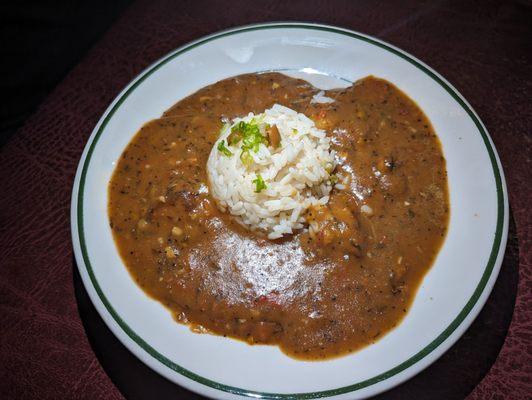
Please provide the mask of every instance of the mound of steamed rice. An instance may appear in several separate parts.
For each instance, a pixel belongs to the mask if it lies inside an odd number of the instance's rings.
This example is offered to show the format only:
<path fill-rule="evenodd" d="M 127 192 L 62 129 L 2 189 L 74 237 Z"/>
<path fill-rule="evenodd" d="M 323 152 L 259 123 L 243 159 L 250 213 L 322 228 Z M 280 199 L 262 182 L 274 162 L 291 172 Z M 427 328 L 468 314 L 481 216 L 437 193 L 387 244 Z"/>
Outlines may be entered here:
<path fill-rule="evenodd" d="M 230 212 L 243 225 L 252 230 L 262 232 L 272 240 L 305 228 L 307 224 L 304 217 L 305 211 L 312 206 L 323 205 L 328 202 L 331 189 L 330 174 L 335 167 L 334 152 L 330 150 L 330 141 L 325 131 L 317 128 L 311 119 L 289 108 L 276 104 L 263 113 L 255 115 L 251 113 L 243 118 L 237 118 L 225 125 L 211 151 L 207 165 L 208 175 L 212 194 L 222 210 Z M 241 121 L 248 123 L 258 123 L 263 134 L 267 126 L 276 126 L 280 135 L 280 146 L 274 148 L 266 143 L 261 143 L 257 152 L 249 151 L 254 161 L 244 164 L 241 159 L 241 143 L 227 144 L 232 128 Z M 256 181 L 259 174 L 267 188 L 257 191 Z M 221 141 L 231 153 L 220 151 L 218 147 Z"/>

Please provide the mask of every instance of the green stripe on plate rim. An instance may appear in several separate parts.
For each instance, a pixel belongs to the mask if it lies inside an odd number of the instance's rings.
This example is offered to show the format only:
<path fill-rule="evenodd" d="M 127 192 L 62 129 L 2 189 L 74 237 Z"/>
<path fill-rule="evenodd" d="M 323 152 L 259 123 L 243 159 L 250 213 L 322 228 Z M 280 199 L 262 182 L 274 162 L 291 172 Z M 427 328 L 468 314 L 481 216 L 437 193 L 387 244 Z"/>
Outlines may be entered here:
<path fill-rule="evenodd" d="M 385 43 L 355 32 L 333 27 L 306 23 L 275 23 L 254 25 L 238 28 L 209 36 L 182 47 L 162 59 L 145 72 L 124 92 L 104 118 L 88 150 L 81 174 L 77 203 L 77 214 L 79 241 L 83 258 L 88 274 L 96 292 L 107 310 L 122 329 L 136 344 L 161 363 L 172 370 L 197 382 L 215 389 L 244 396 L 273 399 L 284 399 L 288 398 L 303 399 L 320 398 L 348 393 L 370 386 L 394 376 L 418 362 L 438 347 L 454 332 L 472 310 L 484 290 L 493 270 L 499 251 L 503 232 L 504 214 L 504 201 L 502 181 L 496 157 L 485 129 L 475 114 L 458 93 L 430 69 L 407 54 Z M 386 50 L 406 60 L 431 77 L 449 93 L 467 113 L 474 122 L 482 137 L 491 161 L 496 184 L 497 198 L 497 221 L 494 242 L 486 268 L 473 294 L 459 314 L 444 331 L 422 350 L 397 366 L 383 373 L 366 380 L 343 387 L 322 391 L 290 394 L 258 392 L 235 387 L 216 382 L 196 374 L 171 361 L 152 347 L 128 326 L 126 322 L 119 316 L 104 294 L 96 278 L 89 259 L 84 234 L 83 209 L 83 198 L 85 181 L 91 157 L 98 140 L 112 116 L 133 90 L 137 87 L 149 76 L 171 60 L 192 49 L 213 40 L 251 30 L 286 29 L 307 29 L 331 32 L 367 42 Z"/>

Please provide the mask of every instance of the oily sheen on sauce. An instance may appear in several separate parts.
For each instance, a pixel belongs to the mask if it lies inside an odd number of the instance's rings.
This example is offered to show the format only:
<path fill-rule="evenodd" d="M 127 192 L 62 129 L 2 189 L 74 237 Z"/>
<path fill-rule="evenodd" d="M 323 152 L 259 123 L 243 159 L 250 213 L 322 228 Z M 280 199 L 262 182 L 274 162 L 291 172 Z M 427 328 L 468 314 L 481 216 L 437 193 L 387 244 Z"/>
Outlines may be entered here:
<path fill-rule="evenodd" d="M 335 102 L 317 103 L 312 99 L 320 91 L 307 82 L 276 73 L 240 75 L 206 87 L 175 104 L 158 119 L 145 123 L 121 155 L 109 185 L 109 219 L 118 249 L 132 276 L 145 292 L 169 308 L 177 321 L 190 325 L 193 330 L 238 338 L 253 344 L 276 344 L 287 354 L 298 359 L 319 360 L 346 354 L 372 343 L 399 324 L 411 304 L 421 280 L 432 264 L 445 238 L 449 216 L 448 184 L 441 145 L 430 123 L 420 108 L 390 82 L 370 76 L 356 82 L 351 87 L 324 92 Z M 319 234 L 311 236 L 304 231 L 279 240 L 269 240 L 245 229 L 229 215 L 220 211 L 208 191 L 206 161 L 222 125 L 222 119 L 240 117 L 250 112 L 259 113 L 277 103 L 289 107 L 312 118 L 318 127 L 327 131 L 338 157 L 337 175 L 349 178 L 345 190 L 334 189 L 327 207 L 309 212 L 307 219 L 320 225 Z"/>

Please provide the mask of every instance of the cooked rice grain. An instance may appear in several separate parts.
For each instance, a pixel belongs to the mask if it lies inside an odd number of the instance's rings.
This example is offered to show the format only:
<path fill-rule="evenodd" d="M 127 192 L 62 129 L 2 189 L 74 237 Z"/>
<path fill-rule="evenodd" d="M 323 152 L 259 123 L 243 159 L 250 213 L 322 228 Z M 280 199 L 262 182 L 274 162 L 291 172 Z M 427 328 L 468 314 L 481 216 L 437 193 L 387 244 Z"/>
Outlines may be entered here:
<path fill-rule="evenodd" d="M 304 228 L 306 224 L 304 213 L 311 205 L 327 204 L 331 190 L 330 175 L 335 166 L 334 152 L 330 150 L 330 139 L 326 136 L 326 132 L 317 128 L 311 119 L 289 108 L 276 104 L 258 116 L 251 113 L 243 118 L 237 118 L 230 124 L 225 125 L 209 156 L 207 168 L 212 193 L 222 210 L 230 212 L 242 224 L 252 230 L 263 232 L 269 239 L 276 239 Z M 240 142 L 232 146 L 226 143 L 232 127 L 241 121 L 276 125 L 281 137 L 281 146 L 275 149 L 261 143 L 257 152 L 250 152 L 254 162 L 248 166 L 244 165 L 240 158 L 241 151 Z M 266 189 L 256 193 L 256 186 L 253 182 L 259 173 L 266 185 Z M 217 149 L 222 139 L 233 156 L 227 156 Z"/>

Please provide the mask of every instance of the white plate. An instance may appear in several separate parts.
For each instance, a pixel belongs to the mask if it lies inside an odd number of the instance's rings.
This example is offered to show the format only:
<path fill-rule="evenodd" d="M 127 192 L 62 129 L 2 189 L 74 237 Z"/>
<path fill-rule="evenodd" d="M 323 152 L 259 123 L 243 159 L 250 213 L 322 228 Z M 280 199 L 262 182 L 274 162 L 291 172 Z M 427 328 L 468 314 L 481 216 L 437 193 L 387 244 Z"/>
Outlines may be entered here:
<path fill-rule="evenodd" d="M 443 78 L 419 60 L 388 44 L 368 36 L 335 27 L 298 23 L 275 23 L 243 27 L 208 36 L 176 50 L 155 63 L 142 73 L 121 92 L 101 118 L 88 141 L 80 161 L 73 189 L 71 214 L 73 242 L 76 259 L 85 287 L 101 316 L 113 332 L 135 355 L 152 368 L 172 381 L 199 393 L 216 398 L 237 398 L 244 396 L 270 398 L 313 398 L 333 396 L 340 398 L 361 398 L 384 391 L 411 377 L 433 362 L 456 341 L 476 317 L 489 295 L 501 265 L 507 236 L 508 216 L 507 192 L 499 159 L 483 124 L 461 95 Z M 234 75 L 265 70 L 302 74 L 314 84 L 328 86 L 352 82 L 369 74 L 388 79 L 416 101 L 428 116 L 441 140 L 447 162 L 450 191 L 451 215 L 448 235 L 436 262 L 423 281 L 410 312 L 401 324 L 377 343 L 351 355 L 325 362 L 302 362 L 287 357 L 275 346 L 250 346 L 238 341 L 217 336 L 195 334 L 173 321 L 169 312 L 159 303 L 147 297 L 131 278 L 115 248 L 107 217 L 107 187 L 117 159 L 142 124 L 161 115 L 163 111 L 182 98 L 209 84 Z"/>

